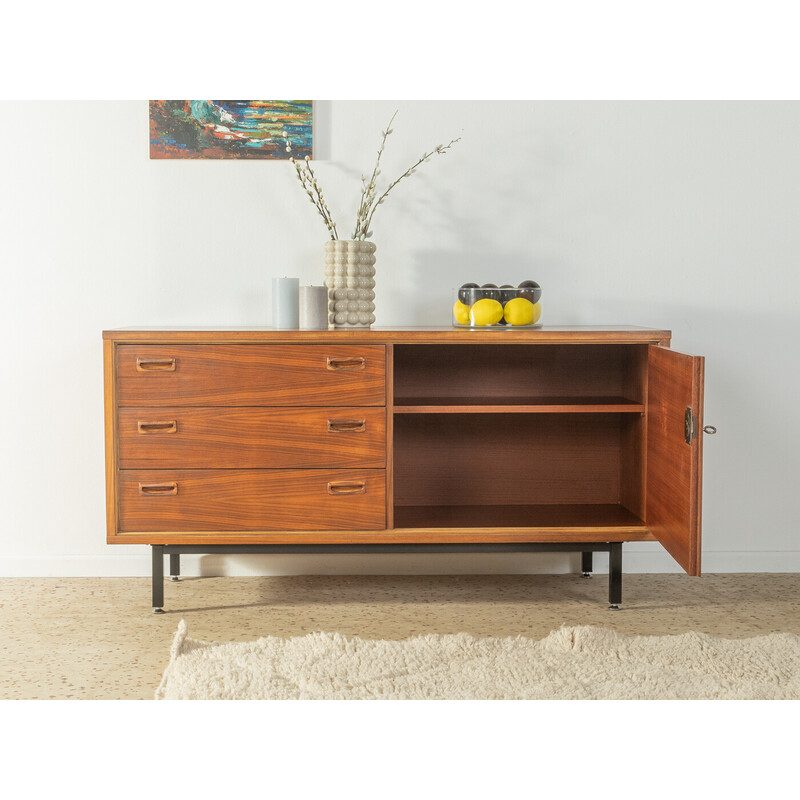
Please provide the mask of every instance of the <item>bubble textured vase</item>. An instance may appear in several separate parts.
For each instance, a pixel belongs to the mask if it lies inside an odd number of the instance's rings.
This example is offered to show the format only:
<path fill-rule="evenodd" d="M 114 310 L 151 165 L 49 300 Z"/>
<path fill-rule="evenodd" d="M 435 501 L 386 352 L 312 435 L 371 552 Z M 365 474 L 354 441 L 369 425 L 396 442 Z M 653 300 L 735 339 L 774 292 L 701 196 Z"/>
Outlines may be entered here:
<path fill-rule="evenodd" d="M 325 243 L 325 285 L 328 290 L 328 328 L 369 328 L 375 321 L 374 308 L 375 288 L 375 243 L 357 240 L 331 240 Z"/>

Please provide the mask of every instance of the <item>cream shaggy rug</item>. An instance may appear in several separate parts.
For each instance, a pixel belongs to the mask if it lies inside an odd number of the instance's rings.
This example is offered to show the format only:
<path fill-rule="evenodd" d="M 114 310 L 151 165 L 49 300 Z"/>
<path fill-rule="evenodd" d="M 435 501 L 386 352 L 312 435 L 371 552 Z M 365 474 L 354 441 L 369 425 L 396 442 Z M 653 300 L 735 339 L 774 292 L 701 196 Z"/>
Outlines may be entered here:
<path fill-rule="evenodd" d="M 403 641 L 369 640 L 332 633 L 317 633 L 286 639 L 271 637 L 243 643 L 215 643 L 189 639 L 185 623 L 181 621 L 172 646 L 170 659 L 155 699 L 800 699 L 800 636 L 783 633 L 736 640 L 716 638 L 697 632 L 667 636 L 625 636 L 597 626 L 563 627 L 540 640 L 525 638 L 478 638 L 468 634 L 416 636 Z"/>

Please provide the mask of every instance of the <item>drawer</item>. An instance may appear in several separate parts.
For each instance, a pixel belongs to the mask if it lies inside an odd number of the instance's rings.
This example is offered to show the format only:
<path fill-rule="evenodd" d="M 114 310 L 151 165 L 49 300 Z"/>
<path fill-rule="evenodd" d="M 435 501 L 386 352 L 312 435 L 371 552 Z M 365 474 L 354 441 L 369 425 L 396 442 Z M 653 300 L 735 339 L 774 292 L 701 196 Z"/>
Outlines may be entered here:
<path fill-rule="evenodd" d="M 120 532 L 151 531 L 348 530 L 380 530 L 385 528 L 385 470 L 328 470 L 312 469 L 308 470 L 122 470 L 119 474 L 119 528 Z"/>
<path fill-rule="evenodd" d="M 376 345 L 118 345 L 116 366 L 118 406 L 325 406 L 329 405 L 370 406 L 385 406 L 385 347 Z"/>
<path fill-rule="evenodd" d="M 251 407 L 212 407 L 204 408 L 167 406 L 160 408 L 120 408 L 118 415 L 119 445 L 119 465 L 120 469 L 151 468 L 345 468 L 384 468 L 385 462 L 386 410 L 380 407 L 267 408 Z"/>

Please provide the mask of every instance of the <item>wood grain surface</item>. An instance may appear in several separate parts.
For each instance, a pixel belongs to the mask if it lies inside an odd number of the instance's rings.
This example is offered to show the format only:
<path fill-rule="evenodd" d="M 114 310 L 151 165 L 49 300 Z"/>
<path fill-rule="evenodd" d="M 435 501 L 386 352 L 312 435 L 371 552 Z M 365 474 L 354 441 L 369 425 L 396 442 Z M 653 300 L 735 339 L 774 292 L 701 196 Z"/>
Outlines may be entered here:
<path fill-rule="evenodd" d="M 379 407 L 334 407 L 312 408 L 262 407 L 176 407 L 122 408 L 119 412 L 119 464 L 121 469 L 152 468 L 298 468 L 340 467 L 385 468 L 386 428 L 386 411 Z M 171 428 L 157 429 L 158 423 L 174 423 L 174 434 Z M 153 427 L 152 432 L 140 433 L 142 425 Z"/>
<path fill-rule="evenodd" d="M 625 394 L 637 390 L 637 383 L 630 376 L 638 373 L 642 361 L 646 360 L 646 348 L 629 345 L 543 345 L 535 347 L 520 345 L 497 345 L 488 340 L 482 345 L 443 345 L 428 346 L 398 345 L 394 347 L 394 393 L 396 405 L 424 405 L 427 397 L 437 406 L 440 398 L 449 399 L 451 404 L 459 405 L 458 398 L 468 398 L 468 403 L 490 405 L 495 398 L 502 404 L 537 405 L 539 399 L 552 404 L 562 397 L 589 402 L 596 397 L 600 405 L 608 400 L 642 404 L 645 397 Z"/>
<path fill-rule="evenodd" d="M 396 415 L 394 423 L 394 487 L 395 505 L 435 506 L 521 504 L 615 504 L 620 502 L 621 490 L 620 477 L 623 458 L 623 430 L 638 419 L 629 414 L 496 414 Z"/>
<path fill-rule="evenodd" d="M 189 470 L 171 469 L 167 470 L 123 470 L 119 472 L 120 531 L 212 531 L 354 529 L 380 529 L 385 527 L 385 472 L 381 470 Z M 141 484 L 149 487 L 178 485 L 174 494 L 150 495 L 140 493 Z"/>
<path fill-rule="evenodd" d="M 656 541 L 645 525 L 601 525 L 558 527 L 497 527 L 453 528 L 424 526 L 413 528 L 397 527 L 385 530 L 335 530 L 331 529 L 302 531 L 292 530 L 281 531 L 257 530 L 244 532 L 228 531 L 198 531 L 166 529 L 156 532 L 126 531 L 109 538 L 108 543 L 135 544 L 378 544 L 407 543 L 411 544 L 442 543 L 585 542 Z"/>
<path fill-rule="evenodd" d="M 116 348 L 112 341 L 104 340 L 103 345 L 104 371 L 104 418 L 105 440 L 105 481 L 106 503 L 106 529 L 108 537 L 114 536 L 118 528 L 117 513 L 118 509 L 117 494 L 118 444 L 117 427 L 116 376 Z"/>
<path fill-rule="evenodd" d="M 384 406 L 385 402 L 385 354 L 383 346 L 299 345 L 216 345 L 201 346 L 164 344 L 160 345 L 118 345 L 117 350 L 117 392 L 119 406 L 311 406 L 344 405 Z M 140 359 L 159 360 L 175 359 L 175 370 L 140 370 Z M 364 367 L 351 367 L 358 360 Z"/>
<path fill-rule="evenodd" d="M 700 547 L 702 448 L 704 358 L 685 355 L 653 346 L 650 350 L 648 376 L 646 511 L 645 521 L 656 538 L 690 575 L 699 575 L 701 570 Z M 696 417 L 696 437 L 690 445 L 685 442 L 685 410 L 691 407 Z"/>
<path fill-rule="evenodd" d="M 699 574 L 703 360 L 667 351 L 670 331 L 620 326 L 583 326 L 504 332 L 429 327 L 351 331 L 280 331 L 268 329 L 133 329 L 104 332 L 108 541 L 134 543 L 346 543 L 660 541 L 690 574 Z M 684 407 L 694 408 L 698 433 L 692 446 L 683 441 Z"/>
<path fill-rule="evenodd" d="M 483 344 L 514 345 L 519 344 L 612 344 L 659 344 L 669 346 L 671 331 L 634 326 L 588 326 L 546 326 L 535 329 L 490 328 L 473 330 L 455 328 L 450 326 L 372 327 L 368 329 L 342 329 L 322 331 L 282 330 L 259 326 L 229 328 L 206 326 L 172 327 L 134 327 L 103 331 L 103 338 L 120 343 L 170 343 L 207 344 L 242 343 L 255 344 L 269 343 L 304 344 L 312 343 L 345 344 Z"/>
<path fill-rule="evenodd" d="M 394 439 L 394 378 L 393 355 L 393 345 L 389 343 L 386 347 L 386 482 L 386 528 L 394 528 L 394 471 L 393 467 L 394 461 L 393 449 Z"/>
<path fill-rule="evenodd" d="M 403 528 L 441 528 L 464 529 L 482 528 L 579 529 L 585 532 L 603 529 L 625 527 L 635 530 L 645 530 L 644 522 L 629 510 L 617 504 L 540 504 L 466 505 L 450 506 L 398 506 L 396 510 L 396 525 Z"/>
<path fill-rule="evenodd" d="M 487 398 L 444 396 L 446 397 L 408 397 L 396 398 L 394 402 L 394 414 L 422 413 L 431 414 L 464 413 L 480 414 L 487 413 L 529 413 L 533 414 L 554 413 L 644 413 L 644 404 L 621 397 L 533 397 L 529 398 L 511 397 L 492 397 L 487 404 Z"/>

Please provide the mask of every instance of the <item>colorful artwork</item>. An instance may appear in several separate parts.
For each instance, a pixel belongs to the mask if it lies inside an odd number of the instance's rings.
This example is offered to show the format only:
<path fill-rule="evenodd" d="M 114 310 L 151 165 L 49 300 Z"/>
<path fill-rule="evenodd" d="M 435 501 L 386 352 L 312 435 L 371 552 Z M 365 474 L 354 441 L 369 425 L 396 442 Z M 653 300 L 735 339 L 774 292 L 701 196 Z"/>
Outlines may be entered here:
<path fill-rule="evenodd" d="M 150 100 L 150 157 L 154 159 L 214 159 L 237 158 L 274 159 L 303 158 L 312 155 L 312 101 L 234 100 Z"/>

